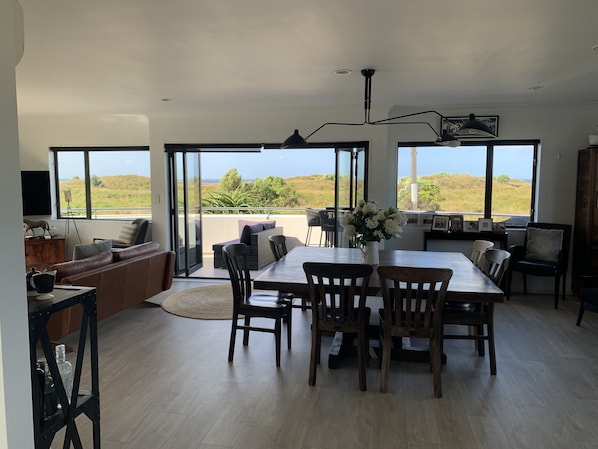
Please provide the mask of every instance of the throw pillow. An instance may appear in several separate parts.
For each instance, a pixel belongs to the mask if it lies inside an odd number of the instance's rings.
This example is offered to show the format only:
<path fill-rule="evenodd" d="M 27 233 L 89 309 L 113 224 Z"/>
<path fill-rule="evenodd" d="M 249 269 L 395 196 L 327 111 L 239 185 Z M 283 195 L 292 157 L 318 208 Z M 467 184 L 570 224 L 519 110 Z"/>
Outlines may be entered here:
<path fill-rule="evenodd" d="M 274 229 L 276 225 L 276 221 L 274 220 L 270 221 L 266 221 L 262 222 L 264 231 L 265 230 L 272 229 Z"/>
<path fill-rule="evenodd" d="M 128 245 L 133 245 L 136 235 L 138 226 L 135 224 L 124 224 L 118 237 L 118 241 Z"/>
<path fill-rule="evenodd" d="M 550 262 L 556 262 L 558 259 L 558 253 L 562 248 L 563 230 L 557 229 L 545 229 L 529 227 L 527 231 L 526 259 L 536 260 Z"/>
<path fill-rule="evenodd" d="M 241 234 L 240 241 L 242 243 L 244 243 L 249 246 L 251 245 L 251 235 L 255 233 L 260 232 L 264 230 L 262 222 L 257 224 L 253 225 L 249 226 L 250 225 L 245 225 Z"/>
<path fill-rule="evenodd" d="M 80 244 L 75 246 L 73 252 L 73 260 L 78 260 L 87 258 L 98 254 L 106 251 L 110 251 L 112 247 L 112 240 L 104 240 L 96 243 Z"/>

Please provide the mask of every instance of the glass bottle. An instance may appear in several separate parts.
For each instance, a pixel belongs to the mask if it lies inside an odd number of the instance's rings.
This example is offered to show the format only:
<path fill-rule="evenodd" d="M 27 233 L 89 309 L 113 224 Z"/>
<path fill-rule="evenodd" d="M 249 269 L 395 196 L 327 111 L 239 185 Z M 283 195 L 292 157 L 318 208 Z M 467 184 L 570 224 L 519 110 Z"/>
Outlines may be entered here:
<path fill-rule="evenodd" d="M 40 359 L 39 363 L 44 370 L 45 375 L 44 390 L 43 388 L 44 396 L 44 421 L 48 421 L 52 419 L 57 415 L 58 411 L 58 399 L 55 387 L 54 381 L 49 371 L 49 367 L 47 361 L 44 359 Z"/>
<path fill-rule="evenodd" d="M 64 344 L 60 344 L 55 347 L 55 352 L 57 364 L 61 379 L 66 392 L 67 398 L 70 404 L 73 385 L 73 370 L 72 365 L 66 358 L 66 348 Z"/>

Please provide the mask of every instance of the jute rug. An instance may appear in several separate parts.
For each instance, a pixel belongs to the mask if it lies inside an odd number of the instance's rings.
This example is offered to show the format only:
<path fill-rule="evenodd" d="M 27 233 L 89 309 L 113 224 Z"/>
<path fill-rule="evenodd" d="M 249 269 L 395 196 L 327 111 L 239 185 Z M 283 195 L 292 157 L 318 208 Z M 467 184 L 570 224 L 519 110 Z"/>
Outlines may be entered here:
<path fill-rule="evenodd" d="M 166 311 L 172 314 L 184 317 L 199 319 L 214 320 L 219 320 L 232 319 L 232 289 L 230 284 L 205 286 L 186 290 L 172 294 L 162 302 L 162 308 Z"/>

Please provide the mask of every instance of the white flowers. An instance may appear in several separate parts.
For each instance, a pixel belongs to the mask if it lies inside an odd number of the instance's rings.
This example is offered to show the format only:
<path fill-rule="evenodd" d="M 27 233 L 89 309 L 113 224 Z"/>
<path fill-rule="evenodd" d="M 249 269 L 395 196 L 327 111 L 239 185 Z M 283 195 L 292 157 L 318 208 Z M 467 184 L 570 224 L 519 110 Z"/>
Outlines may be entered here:
<path fill-rule="evenodd" d="M 353 212 L 348 212 L 343 215 L 342 222 L 344 232 L 348 237 L 352 238 L 357 245 L 364 246 L 366 241 L 378 241 L 395 237 L 399 237 L 403 225 L 405 220 L 403 214 L 393 207 L 386 209 L 378 209 L 375 201 L 370 201 L 366 202 L 361 200 Z"/>

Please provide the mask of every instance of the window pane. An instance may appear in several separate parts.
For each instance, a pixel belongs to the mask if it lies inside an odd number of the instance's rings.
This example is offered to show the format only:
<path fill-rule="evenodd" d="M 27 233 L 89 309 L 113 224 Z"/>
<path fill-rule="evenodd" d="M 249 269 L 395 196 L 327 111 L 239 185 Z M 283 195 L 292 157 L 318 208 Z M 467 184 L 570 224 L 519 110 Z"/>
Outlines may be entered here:
<path fill-rule="evenodd" d="M 89 151 L 89 165 L 91 197 L 91 218 L 128 218 L 147 217 L 151 216 L 151 200 L 149 151 Z"/>
<path fill-rule="evenodd" d="M 493 168 L 492 199 L 492 217 L 494 221 L 508 221 L 509 226 L 517 225 L 525 226 L 530 216 L 533 174 L 534 145 L 498 145 L 494 147 Z"/>
<path fill-rule="evenodd" d="M 59 183 L 58 190 L 58 199 L 60 214 L 60 218 L 69 217 L 73 217 L 86 218 L 86 212 L 85 174 L 84 161 L 84 155 L 83 151 L 72 151 L 67 152 L 57 152 L 57 166 Z"/>
<path fill-rule="evenodd" d="M 445 213 L 456 213 L 463 214 L 465 220 L 476 220 L 484 215 L 484 207 L 486 156 L 486 146 L 441 147 L 437 146 L 420 146 L 418 147 L 400 147 L 398 161 L 398 176 L 397 207 L 404 210 L 435 211 Z"/>

